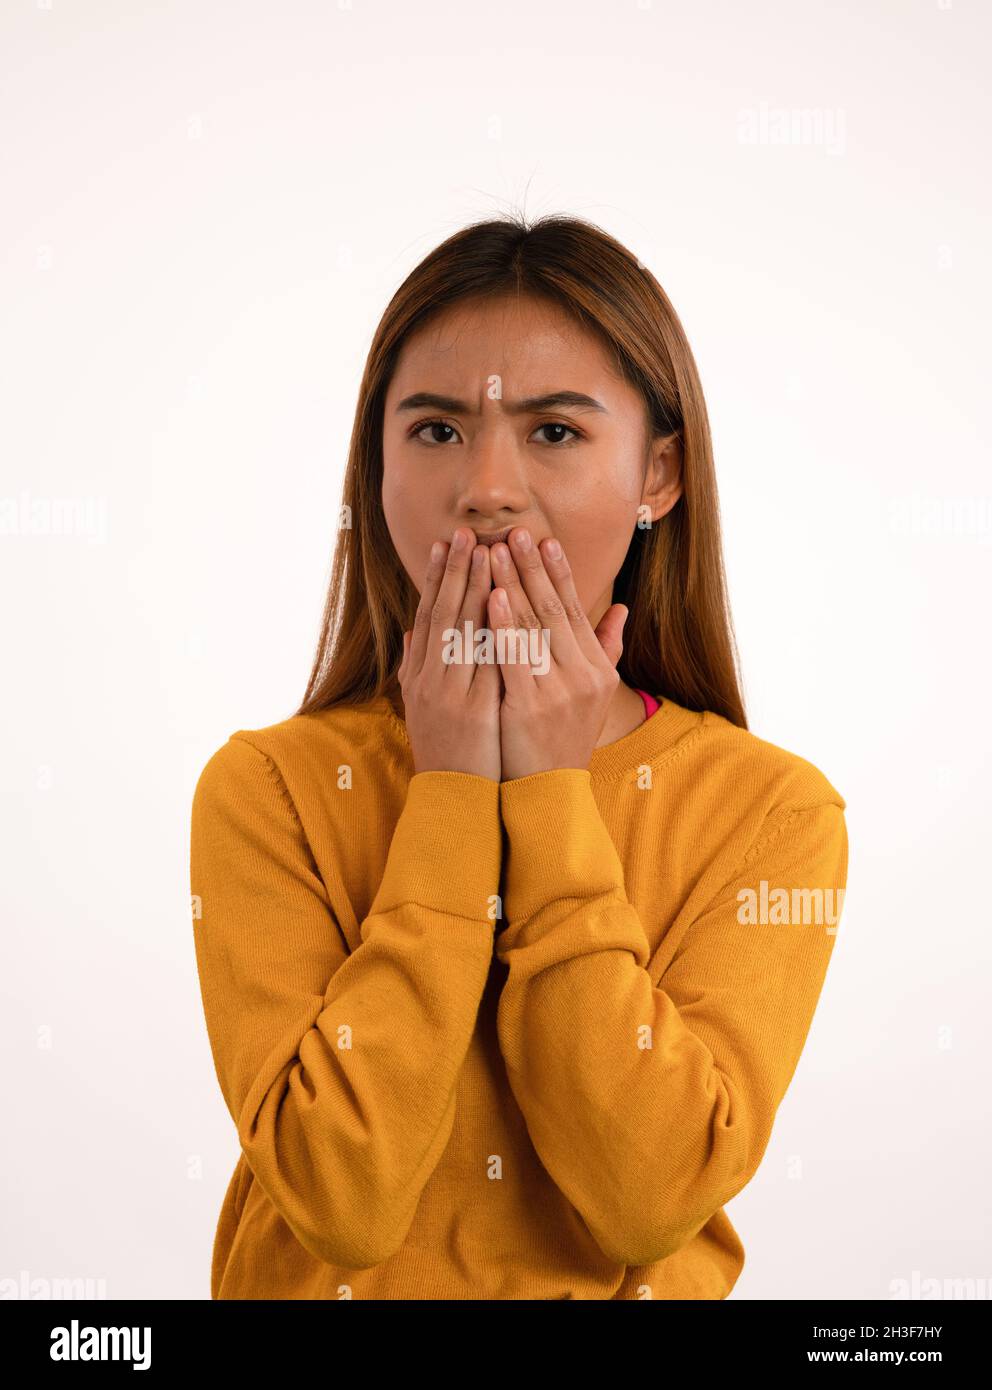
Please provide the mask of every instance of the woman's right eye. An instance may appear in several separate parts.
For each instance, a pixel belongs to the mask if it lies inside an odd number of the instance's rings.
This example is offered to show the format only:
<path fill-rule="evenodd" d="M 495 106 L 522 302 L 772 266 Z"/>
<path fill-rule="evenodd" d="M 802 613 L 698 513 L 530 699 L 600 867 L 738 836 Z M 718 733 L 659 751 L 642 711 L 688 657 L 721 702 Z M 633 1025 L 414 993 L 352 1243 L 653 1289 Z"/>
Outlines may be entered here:
<path fill-rule="evenodd" d="M 430 440 L 420 438 L 421 432 L 429 428 L 434 430 L 441 429 L 453 431 L 454 427 L 441 419 L 433 419 L 420 422 L 413 427 L 410 432 L 411 437 L 415 438 L 429 447 L 442 443 L 447 443 L 447 440 Z"/>

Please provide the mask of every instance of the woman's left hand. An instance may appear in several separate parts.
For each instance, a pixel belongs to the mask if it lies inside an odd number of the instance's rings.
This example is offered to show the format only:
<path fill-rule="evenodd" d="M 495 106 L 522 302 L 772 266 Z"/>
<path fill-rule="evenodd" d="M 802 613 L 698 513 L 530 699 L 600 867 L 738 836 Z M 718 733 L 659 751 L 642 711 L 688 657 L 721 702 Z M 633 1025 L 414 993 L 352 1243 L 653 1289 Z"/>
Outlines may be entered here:
<path fill-rule="evenodd" d="M 537 549 L 524 528 L 515 528 L 510 537 L 514 547 L 494 546 L 491 557 L 494 588 L 489 597 L 489 624 L 498 641 L 499 629 L 520 628 L 528 642 L 540 643 L 539 652 L 527 650 L 521 662 L 499 661 L 504 690 L 500 711 L 501 779 L 506 781 L 557 768 L 588 768 L 621 678 L 615 668 L 623 649 L 621 635 L 628 611 L 623 604 L 612 604 L 594 631 L 580 603 L 564 551 L 558 558 L 549 553 L 549 537 Z M 505 590 L 509 607 L 499 605 L 499 589 Z M 505 654 L 518 654 L 511 640 Z M 550 650 L 541 629 L 550 631 Z"/>

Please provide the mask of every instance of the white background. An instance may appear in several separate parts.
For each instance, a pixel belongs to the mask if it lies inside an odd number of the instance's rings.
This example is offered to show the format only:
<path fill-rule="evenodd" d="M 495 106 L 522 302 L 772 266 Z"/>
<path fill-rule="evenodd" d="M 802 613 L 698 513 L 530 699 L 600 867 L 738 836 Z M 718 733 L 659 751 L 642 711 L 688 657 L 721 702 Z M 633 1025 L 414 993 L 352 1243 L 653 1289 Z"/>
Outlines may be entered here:
<path fill-rule="evenodd" d="M 324 598 L 358 382 L 373 329 L 398 283 L 431 248 L 469 220 L 510 210 L 576 213 L 602 225 L 649 265 L 673 300 L 697 356 L 713 427 L 731 595 L 753 732 L 816 763 L 847 799 L 851 857 L 845 916 L 812 1032 L 759 1173 L 728 1210 L 748 1253 L 733 1298 L 890 1298 L 898 1280 L 990 1279 L 988 598 L 992 548 L 988 446 L 990 8 L 979 1 L 547 3 L 132 3 L 5 0 L 0 15 L 0 297 L 0 582 L 4 598 L 4 844 L 2 1278 L 90 1278 L 107 1297 L 207 1298 L 213 1230 L 239 1147 L 212 1070 L 195 967 L 188 878 L 189 805 L 199 769 L 231 732 L 285 719 L 302 699 Z M 66 499 L 80 508 L 67 534 L 47 534 L 30 518 Z M 776 111 L 811 113 L 788 144 L 771 141 Z"/>

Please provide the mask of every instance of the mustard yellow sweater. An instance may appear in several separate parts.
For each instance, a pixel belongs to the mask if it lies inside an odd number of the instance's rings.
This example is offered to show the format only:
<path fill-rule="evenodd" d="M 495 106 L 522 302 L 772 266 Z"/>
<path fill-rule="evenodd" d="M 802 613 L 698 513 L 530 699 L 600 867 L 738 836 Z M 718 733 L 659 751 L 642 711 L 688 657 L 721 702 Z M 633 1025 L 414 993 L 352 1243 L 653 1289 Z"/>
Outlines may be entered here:
<path fill-rule="evenodd" d="M 803 1048 L 831 954 L 848 871 L 844 800 L 815 766 L 709 713 L 694 713 L 669 701 L 628 736 L 595 751 L 589 768 L 548 771 L 501 784 L 461 772 L 415 773 L 405 726 L 387 697 L 234 734 L 203 767 L 192 802 L 191 849 L 194 937 L 207 1030 L 219 1083 L 243 1150 L 224 1199 L 213 1250 L 212 1299 L 723 1299 L 739 1277 L 745 1251 L 723 1208 L 755 1174 Z"/>

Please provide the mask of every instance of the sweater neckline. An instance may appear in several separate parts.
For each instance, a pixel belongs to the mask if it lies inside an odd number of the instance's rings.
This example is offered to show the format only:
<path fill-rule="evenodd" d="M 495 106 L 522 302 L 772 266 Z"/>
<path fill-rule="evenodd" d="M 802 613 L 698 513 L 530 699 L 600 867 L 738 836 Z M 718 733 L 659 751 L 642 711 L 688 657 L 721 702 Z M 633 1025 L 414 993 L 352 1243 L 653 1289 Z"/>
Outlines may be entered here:
<path fill-rule="evenodd" d="M 593 781 L 608 781 L 627 776 L 644 764 L 654 764 L 688 734 L 699 732 L 706 714 L 687 709 L 666 697 L 659 696 L 660 704 L 654 714 L 646 718 L 634 729 L 619 739 L 593 750 L 588 769 Z M 408 750 L 410 745 L 406 724 L 387 693 L 375 700 L 375 707 L 386 716 Z"/>

